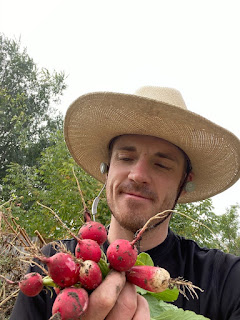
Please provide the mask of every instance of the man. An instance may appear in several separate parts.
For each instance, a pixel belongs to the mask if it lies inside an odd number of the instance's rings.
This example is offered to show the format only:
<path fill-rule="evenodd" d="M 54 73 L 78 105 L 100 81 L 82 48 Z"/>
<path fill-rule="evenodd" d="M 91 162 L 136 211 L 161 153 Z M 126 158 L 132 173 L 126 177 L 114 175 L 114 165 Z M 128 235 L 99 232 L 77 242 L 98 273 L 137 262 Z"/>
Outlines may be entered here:
<path fill-rule="evenodd" d="M 134 95 L 111 93 L 94 93 L 85 95 L 76 100 L 67 111 L 64 128 L 66 143 L 75 161 L 92 176 L 106 184 L 107 199 L 112 216 L 108 234 L 108 243 L 120 238 L 132 240 L 135 232 L 141 228 L 149 218 L 162 211 L 173 209 L 176 203 L 185 203 L 204 199 L 226 190 L 240 178 L 240 140 L 229 132 L 202 117 L 187 110 L 180 93 L 172 88 L 144 87 Z M 238 281 L 240 274 L 240 258 L 214 250 L 199 248 L 195 242 L 174 235 L 169 228 L 171 213 L 166 217 L 155 222 L 144 234 L 140 242 L 140 251 L 148 252 L 156 264 L 168 270 L 172 278 L 181 277 L 192 282 L 204 290 L 197 299 L 187 299 L 181 295 L 175 303 L 179 307 L 194 311 L 211 319 L 240 320 L 240 288 Z M 84 319 L 104 320 L 124 319 L 145 320 L 150 319 L 148 306 L 144 298 L 137 294 L 134 286 L 126 281 L 124 273 L 112 272 L 90 296 L 90 303 Z M 51 309 L 52 300 L 44 292 L 36 298 L 27 298 L 20 295 L 14 309 L 11 319 L 48 319 Z M 73 251 L 76 244 L 73 240 L 68 240 L 66 245 Z M 45 252 L 50 255 L 54 252 L 48 247 Z M 105 170 L 99 170 L 100 164 Z M 24 312 L 23 318 L 18 316 Z"/>

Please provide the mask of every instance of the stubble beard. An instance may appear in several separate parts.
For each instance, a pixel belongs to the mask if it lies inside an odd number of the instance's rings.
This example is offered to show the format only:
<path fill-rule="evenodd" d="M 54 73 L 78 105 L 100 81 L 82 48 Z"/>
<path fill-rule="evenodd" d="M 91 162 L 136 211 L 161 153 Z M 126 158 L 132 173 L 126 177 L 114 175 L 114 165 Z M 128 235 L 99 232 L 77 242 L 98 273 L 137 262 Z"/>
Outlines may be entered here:
<path fill-rule="evenodd" d="M 141 212 L 141 209 L 139 209 L 139 212 L 135 202 L 128 202 L 127 210 L 124 213 L 121 208 L 119 209 L 114 206 L 115 205 L 111 203 L 108 196 L 108 205 L 112 214 L 121 227 L 135 234 L 138 230 L 142 228 L 149 219 L 158 213 L 165 211 L 163 210 L 168 210 L 173 208 L 175 201 L 176 196 L 171 195 L 171 197 L 168 197 L 164 199 L 161 205 L 158 209 L 151 208 L 151 212 L 145 213 L 147 212 Z M 148 226 L 158 224 L 165 219 L 164 218 L 160 218 L 155 220 Z"/>

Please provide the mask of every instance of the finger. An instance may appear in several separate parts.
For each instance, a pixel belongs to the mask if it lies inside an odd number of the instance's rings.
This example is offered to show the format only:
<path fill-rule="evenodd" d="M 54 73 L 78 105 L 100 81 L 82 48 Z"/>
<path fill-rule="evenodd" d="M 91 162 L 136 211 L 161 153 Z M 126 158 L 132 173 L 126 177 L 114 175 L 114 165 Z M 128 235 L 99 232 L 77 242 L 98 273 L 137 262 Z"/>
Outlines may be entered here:
<path fill-rule="evenodd" d="M 136 312 L 137 306 L 137 295 L 135 285 L 127 282 L 119 295 L 119 296 L 113 308 L 108 315 L 107 314 L 106 320 L 131 320 Z"/>
<path fill-rule="evenodd" d="M 83 317 L 84 320 L 104 320 L 115 304 L 118 298 L 121 291 L 125 285 L 126 281 L 125 273 L 121 273 L 116 271 L 111 271 L 101 284 L 93 291 L 89 297 L 89 304 L 86 312 Z"/>
<path fill-rule="evenodd" d="M 135 314 L 132 320 L 150 320 L 150 313 L 149 306 L 147 300 L 143 297 L 141 295 L 137 294 L 137 309 Z"/>

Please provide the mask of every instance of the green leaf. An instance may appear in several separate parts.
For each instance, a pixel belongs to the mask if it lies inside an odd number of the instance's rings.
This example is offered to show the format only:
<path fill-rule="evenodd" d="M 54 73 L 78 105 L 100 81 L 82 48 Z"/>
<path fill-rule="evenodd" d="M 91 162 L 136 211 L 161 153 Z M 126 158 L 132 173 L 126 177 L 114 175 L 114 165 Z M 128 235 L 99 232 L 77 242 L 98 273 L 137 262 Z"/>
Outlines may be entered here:
<path fill-rule="evenodd" d="M 185 310 L 179 308 L 175 310 L 169 310 L 164 312 L 160 315 L 150 319 L 153 320 L 211 320 L 201 315 L 197 315 L 197 314 L 193 312 L 188 310 L 184 311 Z"/>
<path fill-rule="evenodd" d="M 176 301 L 179 295 L 179 291 L 177 288 L 171 289 L 166 289 L 165 291 L 157 293 L 148 291 L 137 286 L 136 287 L 137 292 L 145 297 L 147 294 L 152 296 L 158 300 L 162 300 L 167 302 L 171 302 Z"/>
<path fill-rule="evenodd" d="M 55 282 L 53 281 L 51 277 L 47 276 L 43 278 L 43 285 L 47 287 L 55 287 L 57 286 Z"/>
<path fill-rule="evenodd" d="M 144 298 L 148 301 L 150 312 L 151 318 L 153 318 L 157 317 L 164 312 L 170 310 L 168 309 L 173 310 L 177 309 L 177 307 L 171 304 L 160 300 L 160 301 L 156 298 L 152 296 L 152 295 L 148 293 L 149 294 L 144 295 Z"/>
<path fill-rule="evenodd" d="M 137 260 L 135 264 L 136 265 L 143 265 L 154 266 L 153 260 L 151 259 L 150 255 L 144 252 L 143 252 L 139 254 L 137 258 Z"/>
<path fill-rule="evenodd" d="M 150 293 L 150 292 L 140 287 L 136 286 L 136 290 L 138 294 L 139 292 L 139 294 L 144 295 Z"/>
<path fill-rule="evenodd" d="M 197 314 L 193 312 L 188 310 L 184 311 L 183 309 L 177 307 L 170 303 L 166 303 L 166 302 L 157 300 L 157 299 L 149 294 L 144 295 L 144 296 L 148 302 L 150 310 L 150 312 L 151 320 L 205 320 L 209 319 L 201 315 L 197 315 Z"/>
<path fill-rule="evenodd" d="M 176 301 L 179 295 L 179 291 L 176 287 L 173 289 L 166 289 L 165 291 L 157 293 L 153 292 L 149 292 L 151 295 L 159 300 L 162 300 L 166 302 L 171 302 Z"/>
<path fill-rule="evenodd" d="M 99 262 L 98 263 L 99 266 L 102 273 L 103 278 L 105 278 L 106 277 L 110 270 L 109 265 L 105 260 L 101 258 Z"/>

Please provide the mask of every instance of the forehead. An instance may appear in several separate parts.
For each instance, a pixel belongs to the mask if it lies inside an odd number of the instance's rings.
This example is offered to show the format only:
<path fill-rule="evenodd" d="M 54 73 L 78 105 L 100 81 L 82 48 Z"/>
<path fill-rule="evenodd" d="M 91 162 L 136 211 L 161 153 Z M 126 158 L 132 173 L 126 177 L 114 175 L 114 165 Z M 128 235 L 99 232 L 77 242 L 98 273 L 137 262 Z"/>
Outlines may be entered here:
<path fill-rule="evenodd" d="M 125 135 L 119 136 L 113 139 L 112 143 L 110 145 L 110 149 L 111 147 L 112 151 L 119 149 L 119 148 L 132 147 L 137 151 L 143 149 L 152 150 L 153 153 L 160 151 L 166 151 L 172 153 L 181 157 L 183 157 L 183 152 L 178 147 L 171 143 L 163 139 L 157 137 L 144 135 L 140 135 L 128 134 L 130 135 Z"/>

